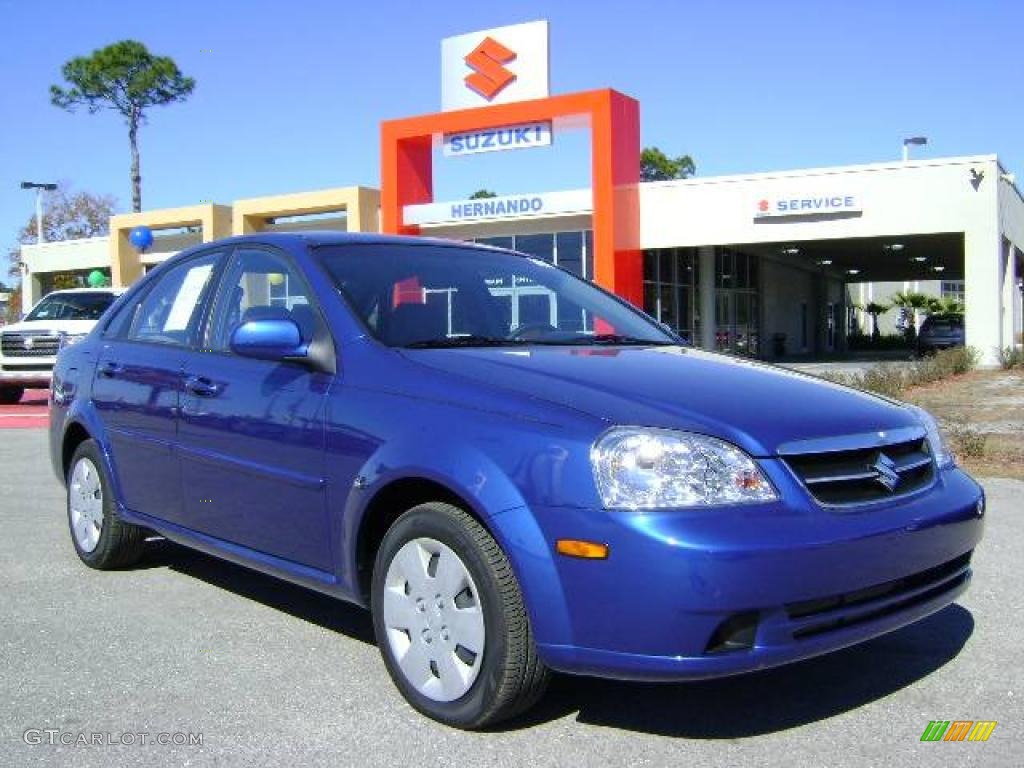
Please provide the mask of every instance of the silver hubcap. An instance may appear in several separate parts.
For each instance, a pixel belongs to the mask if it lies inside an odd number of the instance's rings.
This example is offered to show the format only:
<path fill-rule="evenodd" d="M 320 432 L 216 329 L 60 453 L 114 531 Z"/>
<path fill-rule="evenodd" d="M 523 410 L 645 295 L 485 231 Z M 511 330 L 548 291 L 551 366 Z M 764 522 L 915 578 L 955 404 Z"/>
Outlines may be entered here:
<path fill-rule="evenodd" d="M 78 547 L 85 552 L 91 552 L 97 547 L 103 524 L 103 495 L 98 470 L 89 458 L 81 458 L 75 465 L 72 472 L 69 493 L 69 509 L 71 528 Z"/>
<path fill-rule="evenodd" d="M 431 538 L 418 538 L 403 545 L 391 560 L 387 570 L 383 600 L 383 619 L 391 652 L 406 680 L 422 694 L 435 701 L 447 702 L 460 698 L 470 689 L 479 674 L 485 646 L 484 618 L 477 589 L 466 566 L 454 551 L 442 543 Z"/>

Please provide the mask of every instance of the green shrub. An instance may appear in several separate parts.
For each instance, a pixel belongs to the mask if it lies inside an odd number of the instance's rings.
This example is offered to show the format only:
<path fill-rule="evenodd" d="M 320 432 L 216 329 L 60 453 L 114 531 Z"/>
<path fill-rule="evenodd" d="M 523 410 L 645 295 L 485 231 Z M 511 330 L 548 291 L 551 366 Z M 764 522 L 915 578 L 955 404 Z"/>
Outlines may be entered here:
<path fill-rule="evenodd" d="M 933 356 L 919 360 L 909 366 L 900 366 L 889 364 L 876 365 L 858 373 L 826 372 L 821 377 L 840 384 L 898 399 L 907 388 L 928 384 L 970 371 L 976 367 L 979 357 L 978 351 L 970 347 L 959 347 L 941 351 Z"/>
<path fill-rule="evenodd" d="M 1008 370 L 1024 366 L 1024 349 L 1010 346 L 1000 350 L 998 354 L 1000 365 L 1004 370 Z"/>
<path fill-rule="evenodd" d="M 972 347 L 956 347 L 941 351 L 930 357 L 924 358 L 918 361 L 909 369 L 908 386 L 915 386 L 927 384 L 953 376 L 969 372 L 975 368 L 979 359 L 979 353 Z"/>
<path fill-rule="evenodd" d="M 907 386 L 907 374 L 902 368 L 891 366 L 883 366 L 879 365 L 868 369 L 859 375 L 860 382 L 852 386 L 889 397 L 898 397 Z"/>
<path fill-rule="evenodd" d="M 987 435 L 978 431 L 965 422 L 961 421 L 951 421 L 944 426 L 955 455 L 973 458 L 979 458 L 984 457 Z"/>

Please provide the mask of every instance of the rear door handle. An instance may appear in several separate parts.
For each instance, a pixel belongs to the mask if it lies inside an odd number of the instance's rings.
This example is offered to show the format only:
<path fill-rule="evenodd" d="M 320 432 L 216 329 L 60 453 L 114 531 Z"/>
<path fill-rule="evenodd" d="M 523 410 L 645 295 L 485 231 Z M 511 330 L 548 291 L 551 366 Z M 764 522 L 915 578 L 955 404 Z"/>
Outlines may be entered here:
<path fill-rule="evenodd" d="M 114 361 L 108 361 L 101 364 L 99 370 L 99 376 L 106 378 L 114 378 L 124 372 L 124 366 Z"/>
<path fill-rule="evenodd" d="M 220 393 L 221 389 L 220 385 L 205 377 L 199 376 L 188 376 L 185 381 L 185 389 L 191 394 L 201 397 L 212 397 L 216 396 Z"/>

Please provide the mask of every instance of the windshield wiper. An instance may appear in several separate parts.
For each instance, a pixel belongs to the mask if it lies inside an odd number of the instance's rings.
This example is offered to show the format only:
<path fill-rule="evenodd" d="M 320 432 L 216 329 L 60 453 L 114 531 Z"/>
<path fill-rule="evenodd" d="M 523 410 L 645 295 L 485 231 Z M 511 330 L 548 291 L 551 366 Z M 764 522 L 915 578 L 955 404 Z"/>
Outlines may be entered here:
<path fill-rule="evenodd" d="M 581 336 L 569 342 L 563 342 L 561 343 L 608 345 L 656 346 L 676 346 L 677 343 L 669 340 L 645 339 L 631 336 L 615 334 L 596 334 L 589 336 Z"/>
<path fill-rule="evenodd" d="M 404 348 L 411 349 L 442 348 L 473 347 L 519 346 L 528 343 L 522 340 L 478 335 L 467 335 L 448 338 L 441 338 L 417 341 L 404 345 Z"/>

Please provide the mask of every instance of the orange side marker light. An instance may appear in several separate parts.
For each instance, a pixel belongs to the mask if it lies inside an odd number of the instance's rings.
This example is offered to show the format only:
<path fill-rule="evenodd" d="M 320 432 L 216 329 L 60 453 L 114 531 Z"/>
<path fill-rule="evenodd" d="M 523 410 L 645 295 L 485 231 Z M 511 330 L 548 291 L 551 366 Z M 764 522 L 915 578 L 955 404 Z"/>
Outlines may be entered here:
<path fill-rule="evenodd" d="M 559 539 L 556 543 L 556 549 L 558 553 L 566 556 L 587 559 L 607 559 L 609 555 L 609 549 L 608 545 L 588 541 L 569 539 Z"/>

